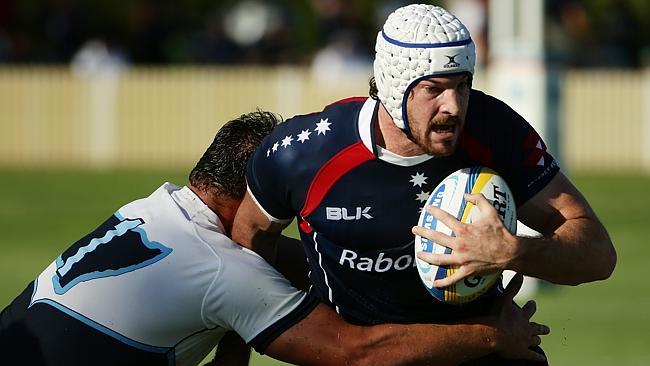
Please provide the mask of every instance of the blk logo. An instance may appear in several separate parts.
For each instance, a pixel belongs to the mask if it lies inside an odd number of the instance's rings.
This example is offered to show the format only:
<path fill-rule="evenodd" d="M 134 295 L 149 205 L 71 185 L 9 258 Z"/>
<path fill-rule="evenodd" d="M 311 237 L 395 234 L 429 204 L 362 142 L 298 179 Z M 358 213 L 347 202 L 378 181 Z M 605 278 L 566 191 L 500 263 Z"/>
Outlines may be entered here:
<path fill-rule="evenodd" d="M 353 208 L 349 212 L 347 208 L 335 207 L 326 207 L 326 220 L 337 221 L 341 220 L 350 221 L 354 221 L 364 219 L 374 219 L 369 213 L 372 207 L 359 207 Z"/>
<path fill-rule="evenodd" d="M 442 66 L 444 67 L 442 68 L 450 68 L 459 67 L 460 65 L 459 63 L 455 61 L 455 59 L 458 55 L 457 53 L 456 55 L 450 56 L 444 55 L 448 58 L 448 62 Z"/>

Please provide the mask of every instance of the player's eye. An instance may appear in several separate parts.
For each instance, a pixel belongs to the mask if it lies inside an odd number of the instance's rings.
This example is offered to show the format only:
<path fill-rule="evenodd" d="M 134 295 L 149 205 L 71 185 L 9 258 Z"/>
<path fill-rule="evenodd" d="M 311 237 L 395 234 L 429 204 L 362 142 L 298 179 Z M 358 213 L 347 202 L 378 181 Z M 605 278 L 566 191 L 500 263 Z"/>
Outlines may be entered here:
<path fill-rule="evenodd" d="M 443 92 L 443 88 L 438 87 L 434 86 L 426 86 L 425 89 L 428 94 L 433 95 L 438 95 Z"/>
<path fill-rule="evenodd" d="M 471 81 L 467 80 L 463 81 L 458 84 L 458 89 L 460 92 L 467 93 L 471 88 Z"/>
<path fill-rule="evenodd" d="M 466 77 L 460 82 L 459 87 L 463 89 L 471 89 L 472 85 L 472 78 L 470 77 Z"/>

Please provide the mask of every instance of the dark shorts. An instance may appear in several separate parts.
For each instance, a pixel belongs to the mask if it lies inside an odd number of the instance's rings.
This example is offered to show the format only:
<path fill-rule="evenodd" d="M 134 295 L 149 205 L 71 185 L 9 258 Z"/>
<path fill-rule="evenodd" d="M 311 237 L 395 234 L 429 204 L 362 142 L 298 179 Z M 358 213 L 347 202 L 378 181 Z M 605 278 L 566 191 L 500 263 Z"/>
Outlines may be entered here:
<path fill-rule="evenodd" d="M 3 359 L 2 365 L 40 366 L 51 365 L 79 366 L 84 365 L 106 366 L 123 365 L 169 365 L 174 363 L 173 348 L 165 353 L 148 352 L 127 345 L 77 320 L 47 304 L 39 303 L 29 306 L 33 290 L 33 281 L 25 291 L 0 313 L 0 347 Z"/>

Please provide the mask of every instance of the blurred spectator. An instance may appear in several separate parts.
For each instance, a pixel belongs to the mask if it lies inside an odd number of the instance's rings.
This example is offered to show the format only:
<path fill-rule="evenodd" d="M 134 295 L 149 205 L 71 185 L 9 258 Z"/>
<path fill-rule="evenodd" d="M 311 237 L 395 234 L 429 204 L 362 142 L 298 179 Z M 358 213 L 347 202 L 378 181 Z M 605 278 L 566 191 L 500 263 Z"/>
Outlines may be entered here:
<path fill-rule="evenodd" d="M 103 40 L 93 39 L 86 42 L 73 57 L 71 63 L 71 69 L 74 74 L 85 78 L 102 75 L 115 75 L 122 71 L 126 66 L 126 62 L 123 55 L 119 51 L 110 49 L 108 45 Z"/>
<path fill-rule="evenodd" d="M 192 53 L 196 56 L 195 60 L 201 63 L 212 63 L 229 64 L 237 62 L 241 59 L 242 50 L 240 46 L 227 35 L 223 25 L 223 12 L 219 9 L 211 12 L 205 21 L 204 28 L 196 33 L 193 37 L 192 48 Z"/>
<path fill-rule="evenodd" d="M 5 62 L 9 61 L 12 53 L 12 41 L 11 36 L 8 31 L 12 15 L 13 5 L 10 1 L 6 0 L 0 0 L 0 62 Z"/>
<path fill-rule="evenodd" d="M 348 31 L 342 31 L 331 36 L 332 40 L 315 54 L 311 64 L 311 72 L 316 81 L 323 84 L 337 85 L 349 78 L 349 76 L 362 75 L 372 76 L 372 54 L 364 47 L 360 46 L 359 35 Z"/>
<path fill-rule="evenodd" d="M 322 85 L 336 85 L 354 76 L 362 75 L 369 78 L 372 74 L 372 64 L 373 48 L 376 35 L 375 30 L 369 31 L 374 28 L 373 18 L 368 16 L 368 8 L 359 2 L 348 2 L 341 0 L 311 0 L 310 2 L 317 26 L 319 48 L 314 54 L 311 61 L 311 72 L 316 81 Z"/>
<path fill-rule="evenodd" d="M 44 46 L 41 50 L 44 61 L 60 63 L 68 61 L 83 42 L 90 37 L 93 31 L 92 26 L 94 22 L 93 13 L 82 1 L 76 0 L 49 0 L 45 5 L 45 21 L 43 24 L 46 42 L 41 45 Z"/>
<path fill-rule="evenodd" d="M 9 61 L 11 56 L 12 50 L 12 41 L 10 36 L 4 28 L 0 28 L 0 62 L 5 62 Z"/>
<path fill-rule="evenodd" d="M 165 50 L 164 42 L 172 25 L 166 24 L 165 20 L 161 11 L 162 6 L 153 0 L 139 0 L 137 1 L 128 1 L 128 38 L 126 42 L 131 57 L 134 63 L 138 63 L 153 64 L 166 63 Z"/>
<path fill-rule="evenodd" d="M 638 67 L 640 64 L 640 50 L 643 42 L 641 38 L 643 35 L 639 22 L 628 1 L 622 0 L 615 0 L 610 2 L 610 6 L 600 19 L 598 26 L 599 36 L 598 38 L 602 41 L 601 58 L 603 66 L 626 67 Z"/>
<path fill-rule="evenodd" d="M 227 35 L 238 44 L 245 47 L 258 43 L 270 29 L 277 27 L 279 22 L 278 15 L 274 8 L 267 4 L 256 1 L 244 1 L 237 4 L 229 10 L 224 20 L 224 24 Z"/>
<path fill-rule="evenodd" d="M 478 67 L 485 67 L 487 60 L 487 0 L 447 0 L 445 8 L 462 20 L 470 32 L 476 47 L 476 61 Z"/>
<path fill-rule="evenodd" d="M 642 30 L 641 19 L 650 25 L 650 13 L 646 13 L 642 19 L 632 10 L 632 0 L 613 0 L 602 2 L 600 8 L 593 3 L 576 0 L 546 0 L 546 7 L 547 20 L 546 25 L 547 46 L 549 61 L 562 63 L 574 67 L 607 67 L 632 68 L 641 66 L 641 50 L 650 43 L 650 39 L 647 33 Z M 641 2 L 637 2 L 637 6 L 650 10 L 650 6 Z"/>

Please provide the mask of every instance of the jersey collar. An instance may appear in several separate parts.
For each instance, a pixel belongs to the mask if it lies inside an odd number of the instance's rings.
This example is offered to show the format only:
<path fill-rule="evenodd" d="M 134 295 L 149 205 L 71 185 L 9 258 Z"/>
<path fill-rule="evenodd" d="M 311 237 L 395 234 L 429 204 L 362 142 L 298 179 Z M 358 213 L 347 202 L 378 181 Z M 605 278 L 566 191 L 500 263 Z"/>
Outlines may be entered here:
<path fill-rule="evenodd" d="M 425 154 L 416 156 L 408 157 L 401 156 L 381 147 L 376 145 L 374 137 L 375 124 L 377 123 L 377 111 L 379 106 L 379 102 L 369 97 L 362 107 L 358 119 L 358 129 L 361 140 L 368 150 L 373 151 L 376 157 L 381 160 L 394 165 L 405 166 L 413 166 L 431 159 L 433 156 Z"/>
<path fill-rule="evenodd" d="M 226 233 L 224 227 L 217 214 L 210 209 L 189 187 L 185 186 L 175 191 L 171 195 L 174 200 L 185 212 L 189 219 L 198 225 L 206 229 L 213 231 L 217 230 L 222 233 Z"/>

